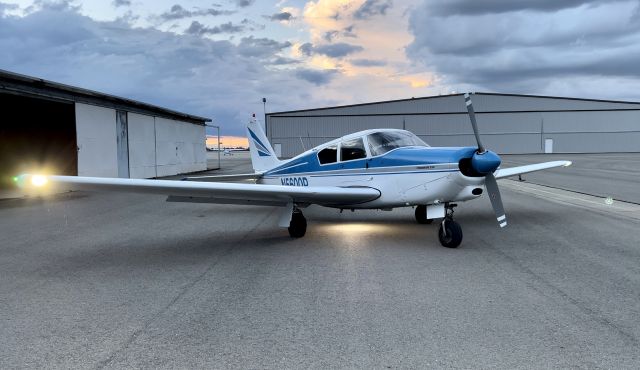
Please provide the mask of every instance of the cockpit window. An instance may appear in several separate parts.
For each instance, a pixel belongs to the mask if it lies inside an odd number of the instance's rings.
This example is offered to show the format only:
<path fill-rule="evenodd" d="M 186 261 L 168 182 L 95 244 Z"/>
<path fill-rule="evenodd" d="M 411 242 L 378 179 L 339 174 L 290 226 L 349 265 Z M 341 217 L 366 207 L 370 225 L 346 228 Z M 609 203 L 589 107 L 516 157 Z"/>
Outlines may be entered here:
<path fill-rule="evenodd" d="M 362 137 L 361 138 L 341 142 L 341 150 L 340 148 L 341 156 L 341 161 L 346 161 L 364 158 L 366 158 L 366 152 Z"/>
<path fill-rule="evenodd" d="M 374 156 L 380 155 L 399 147 L 416 146 L 428 147 L 428 145 L 415 135 L 413 133 L 405 131 L 388 131 L 384 132 L 379 132 L 368 135 L 368 141 L 370 149 L 371 155 Z"/>
<path fill-rule="evenodd" d="M 333 163 L 337 162 L 337 145 L 332 145 L 318 152 L 318 156 L 320 164 L 326 164 Z"/>

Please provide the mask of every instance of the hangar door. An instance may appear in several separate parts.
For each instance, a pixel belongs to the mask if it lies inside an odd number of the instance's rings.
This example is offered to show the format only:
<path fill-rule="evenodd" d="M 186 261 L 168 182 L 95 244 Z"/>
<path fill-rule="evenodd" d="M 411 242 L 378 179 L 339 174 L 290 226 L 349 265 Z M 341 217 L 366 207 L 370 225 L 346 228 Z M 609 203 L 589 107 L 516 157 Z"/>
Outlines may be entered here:
<path fill-rule="evenodd" d="M 110 177 L 119 177 L 118 159 L 119 161 L 118 146 L 117 115 L 114 109 L 96 106 L 80 103 L 75 104 L 77 138 L 78 148 L 78 176 L 85 176 Z"/>
<path fill-rule="evenodd" d="M 16 174 L 40 171 L 66 175 L 77 175 L 77 153 L 74 104 L 70 102 L 56 101 L 10 94 L 0 93 L 0 113 L 2 117 L 0 124 L 0 188 L 6 188 L 12 186 L 12 179 Z"/>

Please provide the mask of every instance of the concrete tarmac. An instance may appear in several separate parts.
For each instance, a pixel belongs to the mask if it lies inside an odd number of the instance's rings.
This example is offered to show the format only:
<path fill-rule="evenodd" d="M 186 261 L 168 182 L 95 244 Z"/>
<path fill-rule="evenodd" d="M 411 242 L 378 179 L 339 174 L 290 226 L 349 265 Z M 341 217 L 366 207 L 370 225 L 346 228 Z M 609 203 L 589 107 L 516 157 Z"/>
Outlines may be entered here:
<path fill-rule="evenodd" d="M 163 196 L 79 192 L 60 195 L 51 200 L 0 200 L 0 368 L 382 368 L 639 368 L 640 356 L 640 221 L 623 213 L 528 192 L 516 182 L 501 180 L 509 227 L 498 229 L 487 197 L 458 206 L 455 219 L 463 226 L 464 239 L 460 249 L 444 249 L 437 241 L 437 225 L 417 225 L 412 210 L 345 212 L 313 207 L 304 210 L 309 223 L 306 237 L 294 240 L 276 226 L 280 209 L 267 207 L 166 203 Z M 244 158 L 233 156 L 237 168 L 219 173 L 246 172 L 250 167 Z M 566 187 L 576 186 L 583 178 L 567 176 Z M 625 173 L 610 173 L 612 183 Z"/>
<path fill-rule="evenodd" d="M 611 197 L 618 200 L 640 204 L 640 153 L 609 153 L 605 154 L 547 154 L 525 155 L 501 155 L 504 167 L 518 166 L 533 163 L 558 160 L 569 160 L 573 162 L 572 166 L 565 168 L 560 168 L 523 175 L 526 181 L 585 193 L 602 197 Z"/>

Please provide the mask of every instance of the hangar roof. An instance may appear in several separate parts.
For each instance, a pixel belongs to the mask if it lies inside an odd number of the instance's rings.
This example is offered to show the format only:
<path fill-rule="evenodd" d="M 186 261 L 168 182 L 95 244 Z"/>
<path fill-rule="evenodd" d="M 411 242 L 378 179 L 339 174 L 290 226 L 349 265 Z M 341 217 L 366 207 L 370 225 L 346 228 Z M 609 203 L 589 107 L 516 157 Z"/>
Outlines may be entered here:
<path fill-rule="evenodd" d="M 328 107 L 267 113 L 268 117 L 323 116 L 376 115 L 391 115 L 458 114 L 467 113 L 464 105 L 463 94 L 455 94 L 421 97 Z M 636 102 L 609 100 L 533 95 L 493 93 L 478 92 L 473 94 L 473 101 L 476 112 L 481 113 L 565 111 L 592 111 L 615 110 L 640 110 L 640 102 Z"/>
<path fill-rule="evenodd" d="M 134 113 L 138 113 L 151 115 L 203 125 L 212 119 L 188 114 L 133 100 L 86 89 L 72 86 L 38 78 L 19 74 L 0 69 L 0 92 L 47 98 L 57 100 L 71 101 L 96 105 L 117 109 L 121 109 Z"/>

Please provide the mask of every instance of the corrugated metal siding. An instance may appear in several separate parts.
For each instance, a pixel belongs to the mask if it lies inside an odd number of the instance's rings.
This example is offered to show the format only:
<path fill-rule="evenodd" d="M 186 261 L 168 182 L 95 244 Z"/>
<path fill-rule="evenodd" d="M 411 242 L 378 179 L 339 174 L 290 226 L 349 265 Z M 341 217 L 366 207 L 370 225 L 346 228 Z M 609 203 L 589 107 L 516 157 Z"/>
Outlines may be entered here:
<path fill-rule="evenodd" d="M 479 126 L 485 145 L 500 153 L 542 153 L 544 138 L 554 138 L 554 152 L 640 152 L 640 109 L 640 104 L 632 104 L 537 97 L 476 94 L 474 100 Z M 471 126 L 466 111 L 462 95 L 456 95 L 396 102 L 385 102 L 376 104 L 269 115 L 269 135 L 272 142 L 282 144 L 283 157 L 291 157 L 303 151 L 302 139 L 306 149 L 344 135 L 371 128 L 404 128 L 415 133 L 434 146 L 451 146 L 474 145 Z M 627 110 L 598 111 L 596 109 L 623 109 Z M 595 111 L 579 112 L 586 109 Z M 563 112 L 544 112 L 560 110 Z"/>
<path fill-rule="evenodd" d="M 554 139 L 554 152 L 559 153 L 575 153 L 620 152 L 640 152 L 640 131 L 634 132 L 619 132 L 597 133 L 555 133 L 545 135 L 545 138 L 550 138 Z"/>
<path fill-rule="evenodd" d="M 611 132 L 640 131 L 640 111 L 597 111 L 595 112 L 545 112 L 541 114 L 544 120 L 544 132 Z"/>

